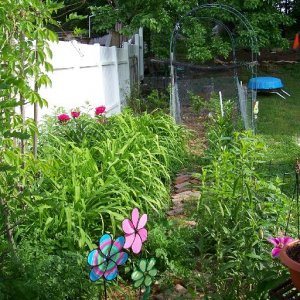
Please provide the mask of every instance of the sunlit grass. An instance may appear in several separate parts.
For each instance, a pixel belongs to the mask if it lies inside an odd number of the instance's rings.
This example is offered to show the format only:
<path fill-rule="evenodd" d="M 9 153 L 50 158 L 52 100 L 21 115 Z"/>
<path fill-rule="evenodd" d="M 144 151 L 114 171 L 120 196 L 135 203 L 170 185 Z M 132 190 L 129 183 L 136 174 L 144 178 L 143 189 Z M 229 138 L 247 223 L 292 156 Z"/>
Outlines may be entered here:
<path fill-rule="evenodd" d="M 261 76 L 272 76 L 281 78 L 284 84 L 284 89 L 292 95 L 283 99 L 275 94 L 258 94 L 259 108 L 259 112 L 257 124 L 257 130 L 267 145 L 267 153 L 266 157 L 269 176 L 278 176 L 283 178 L 285 173 L 289 173 L 293 172 L 296 159 L 298 156 L 300 159 L 300 149 L 299 145 L 300 139 L 300 69 L 299 65 L 286 65 L 278 67 L 274 66 L 270 69 L 266 69 L 259 72 Z"/>

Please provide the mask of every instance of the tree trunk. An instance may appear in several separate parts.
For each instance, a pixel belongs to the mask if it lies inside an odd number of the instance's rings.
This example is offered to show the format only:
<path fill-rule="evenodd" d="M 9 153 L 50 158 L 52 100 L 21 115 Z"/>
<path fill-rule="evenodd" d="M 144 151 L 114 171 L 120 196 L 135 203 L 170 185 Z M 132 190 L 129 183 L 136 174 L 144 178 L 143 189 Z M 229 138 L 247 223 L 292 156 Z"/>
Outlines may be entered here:
<path fill-rule="evenodd" d="M 0 201 L 0 206 L 1 204 L 3 218 L 4 224 L 3 228 L 9 245 L 11 248 L 14 256 L 17 258 L 17 250 L 13 235 L 13 231 L 12 227 L 10 223 L 10 216 L 9 209 L 4 199 L 1 198 Z"/>

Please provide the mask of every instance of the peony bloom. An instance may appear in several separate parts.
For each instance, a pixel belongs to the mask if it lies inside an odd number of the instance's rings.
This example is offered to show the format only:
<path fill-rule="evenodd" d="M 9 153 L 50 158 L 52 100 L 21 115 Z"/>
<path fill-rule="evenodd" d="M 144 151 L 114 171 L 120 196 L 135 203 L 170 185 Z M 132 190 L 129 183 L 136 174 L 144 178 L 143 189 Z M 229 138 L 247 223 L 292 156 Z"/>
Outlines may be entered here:
<path fill-rule="evenodd" d="M 57 116 L 57 119 L 61 122 L 66 122 L 70 120 L 70 116 L 67 114 L 61 114 Z"/>
<path fill-rule="evenodd" d="M 71 115 L 73 118 L 78 118 L 80 116 L 80 112 L 78 111 L 73 111 L 72 110 Z"/>
<path fill-rule="evenodd" d="M 273 248 L 271 253 L 273 257 L 278 257 L 282 248 L 287 244 L 293 241 L 294 241 L 294 239 L 290 237 L 286 236 L 282 237 L 273 238 L 273 237 L 266 239 L 276 247 Z"/>
<path fill-rule="evenodd" d="M 138 208 L 134 208 L 132 211 L 132 216 L 131 220 L 127 219 L 123 220 L 122 224 L 122 228 L 125 234 L 125 241 L 124 248 L 127 249 L 131 248 L 133 252 L 133 253 L 137 254 L 141 251 L 142 245 L 142 243 L 146 241 L 147 239 L 147 229 L 144 228 L 147 222 L 147 214 L 143 214 L 139 219 L 139 212 Z"/>
<path fill-rule="evenodd" d="M 118 266 L 125 264 L 128 258 L 128 254 L 126 252 L 122 251 L 125 240 L 123 236 L 117 237 L 114 242 L 112 238 L 109 234 L 103 234 L 99 241 L 99 247 L 91 251 L 88 256 L 88 263 L 92 268 L 89 275 L 91 281 L 95 281 L 99 279 L 104 276 L 105 279 L 109 281 L 116 278 L 118 274 Z"/>
<path fill-rule="evenodd" d="M 98 106 L 100 107 L 96 107 L 95 110 L 95 115 L 97 116 L 103 114 L 105 112 L 106 108 L 105 106 Z"/>

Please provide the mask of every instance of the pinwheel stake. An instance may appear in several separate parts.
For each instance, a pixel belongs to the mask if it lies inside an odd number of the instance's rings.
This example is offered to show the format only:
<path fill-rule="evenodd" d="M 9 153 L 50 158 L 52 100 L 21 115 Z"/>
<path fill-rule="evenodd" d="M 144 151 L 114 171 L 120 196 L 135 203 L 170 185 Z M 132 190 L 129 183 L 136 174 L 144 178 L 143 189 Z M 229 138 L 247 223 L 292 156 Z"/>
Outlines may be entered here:
<path fill-rule="evenodd" d="M 133 208 L 131 215 L 131 219 L 124 219 L 122 223 L 122 228 L 125 234 L 125 243 L 124 248 L 132 250 L 133 254 L 140 254 L 142 249 L 143 243 L 147 240 L 148 232 L 145 227 L 148 219 L 147 214 L 143 214 L 140 218 L 140 214 L 138 208 Z M 132 264 L 132 267 L 133 272 L 131 276 L 134 283 L 133 287 L 139 289 L 139 299 L 141 299 L 142 291 L 142 287 L 147 288 L 143 296 L 143 300 L 145 300 L 149 298 L 151 291 L 150 287 L 154 281 L 154 277 L 157 275 L 157 270 L 154 266 L 156 262 L 154 258 L 146 259 L 142 258 L 137 263 L 135 268 Z"/>
<path fill-rule="evenodd" d="M 131 216 L 131 220 L 129 219 L 124 219 L 122 223 L 122 228 L 125 234 L 125 241 L 124 248 L 127 249 L 131 249 L 134 254 L 138 254 L 140 253 L 142 248 L 142 244 L 147 240 L 148 233 L 146 228 L 144 228 L 146 224 L 148 219 L 147 214 L 143 214 L 140 218 L 139 216 L 139 212 L 138 208 L 133 208 Z"/>
<path fill-rule="evenodd" d="M 154 281 L 154 277 L 155 277 L 157 273 L 157 269 L 153 267 L 157 261 L 153 258 L 149 259 L 140 259 L 137 265 L 137 267 L 132 274 L 131 277 L 134 282 L 134 287 L 136 288 L 140 288 L 140 294 L 139 299 L 141 295 L 141 288 L 144 287 L 146 288 L 145 296 L 147 296 L 143 298 L 148 298 L 150 294 L 150 287 Z"/>
<path fill-rule="evenodd" d="M 88 255 L 87 261 L 91 268 L 89 276 L 90 280 L 94 282 L 102 278 L 104 283 L 104 299 L 107 300 L 107 294 L 106 281 L 112 281 L 118 276 L 118 265 L 124 265 L 128 259 L 128 254 L 121 250 L 126 249 L 131 249 L 133 254 L 140 254 L 144 242 L 147 240 L 148 232 L 145 227 L 148 218 L 146 213 L 140 217 L 139 208 L 133 208 L 131 215 L 131 219 L 124 219 L 122 223 L 122 227 L 125 237 L 121 236 L 117 237 L 114 242 L 111 235 L 107 233 L 101 236 L 99 240 L 99 247 L 91 251 Z M 157 269 L 154 266 L 156 261 L 152 258 L 148 259 L 139 259 L 136 269 L 132 261 L 132 273 L 131 277 L 134 282 L 134 288 L 139 288 L 139 300 L 141 297 L 141 288 L 145 286 L 146 290 L 143 296 L 143 300 L 145 300 L 149 298 L 151 291 L 150 287 L 157 273 Z"/>
<path fill-rule="evenodd" d="M 91 281 L 95 282 L 96 281 L 103 277 L 104 283 L 104 294 L 105 300 L 107 300 L 107 296 L 106 281 L 112 281 L 117 277 L 118 273 L 118 265 L 124 265 L 128 259 L 128 254 L 122 250 L 126 239 L 122 236 L 118 237 L 114 242 L 110 234 L 103 234 L 99 240 L 99 247 L 91 251 L 88 256 L 87 260 L 89 265 L 92 267 L 89 276 Z"/>

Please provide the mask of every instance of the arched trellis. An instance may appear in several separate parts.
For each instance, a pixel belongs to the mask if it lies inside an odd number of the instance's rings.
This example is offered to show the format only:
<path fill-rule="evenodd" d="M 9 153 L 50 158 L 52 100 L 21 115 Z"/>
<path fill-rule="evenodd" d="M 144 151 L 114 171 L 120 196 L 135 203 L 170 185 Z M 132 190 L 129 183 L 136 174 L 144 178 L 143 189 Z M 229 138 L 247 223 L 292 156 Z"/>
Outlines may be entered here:
<path fill-rule="evenodd" d="M 215 8 L 224 10 L 237 17 L 242 24 L 250 34 L 251 56 L 251 77 L 257 77 L 257 59 L 258 45 L 256 36 L 253 28 L 251 24 L 247 18 L 240 12 L 236 9 L 232 7 L 225 4 L 216 4 L 206 4 L 200 5 L 196 7 L 190 11 L 177 22 L 171 35 L 170 48 L 171 82 L 170 107 L 170 112 L 172 116 L 173 116 L 177 123 L 181 123 L 180 112 L 180 103 L 178 94 L 178 90 L 176 70 L 174 66 L 175 58 L 176 41 L 184 19 L 189 16 L 193 16 L 197 12 L 207 9 L 211 9 Z M 228 35 L 231 41 L 232 49 L 232 54 L 234 63 L 236 63 L 235 48 L 235 40 L 230 30 L 224 23 L 217 19 L 213 17 L 205 16 L 194 16 L 199 19 L 210 20 L 214 22 L 224 28 Z M 256 90 L 251 90 L 251 126 L 254 130 L 253 104 L 256 100 Z M 238 82 L 237 76 L 235 72 L 236 81 Z"/>

